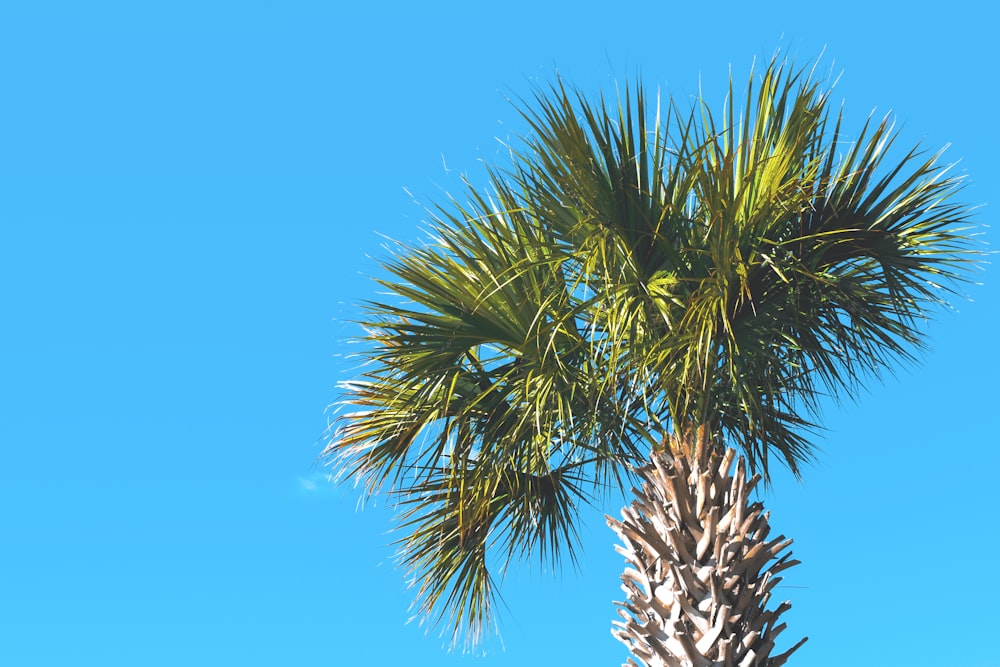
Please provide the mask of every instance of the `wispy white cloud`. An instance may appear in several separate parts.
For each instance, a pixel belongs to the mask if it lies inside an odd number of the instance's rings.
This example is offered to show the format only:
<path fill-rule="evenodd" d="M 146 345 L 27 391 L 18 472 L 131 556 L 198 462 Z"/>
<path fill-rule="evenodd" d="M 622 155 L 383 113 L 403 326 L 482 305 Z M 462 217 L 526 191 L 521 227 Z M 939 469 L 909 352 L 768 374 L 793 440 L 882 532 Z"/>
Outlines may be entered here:
<path fill-rule="evenodd" d="M 302 494 L 315 494 L 331 492 L 336 486 L 330 472 L 323 470 L 315 470 L 296 478 L 296 487 L 298 492 Z"/>

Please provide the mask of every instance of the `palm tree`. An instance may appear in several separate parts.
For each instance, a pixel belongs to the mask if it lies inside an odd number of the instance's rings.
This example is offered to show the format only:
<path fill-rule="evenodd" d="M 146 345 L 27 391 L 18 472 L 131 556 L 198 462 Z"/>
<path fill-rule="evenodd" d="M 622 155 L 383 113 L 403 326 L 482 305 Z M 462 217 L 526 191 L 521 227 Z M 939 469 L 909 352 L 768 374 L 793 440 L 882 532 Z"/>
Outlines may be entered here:
<path fill-rule="evenodd" d="M 324 453 L 342 474 L 360 481 L 366 494 L 387 493 L 399 504 L 400 558 L 417 587 L 417 609 L 473 643 L 494 629 L 495 572 L 532 554 L 552 564 L 575 559 L 580 508 L 641 481 L 621 521 L 608 520 L 624 541 L 626 596 L 614 632 L 643 665 L 780 665 L 794 649 L 771 656 L 787 603 L 768 608 L 777 573 L 792 565 L 786 538 L 768 536 L 767 515 L 750 494 L 775 458 L 797 475 L 812 455 L 815 409 L 821 395 L 854 396 L 862 381 L 911 356 L 923 341 L 917 325 L 950 294 L 976 253 L 965 228 L 969 210 L 949 199 L 960 186 L 931 156 L 913 150 L 889 159 L 896 136 L 888 120 L 868 122 L 854 136 L 843 133 L 840 114 L 831 120 L 828 95 L 809 73 L 773 59 L 739 102 L 732 87 L 721 119 L 700 101 L 683 113 L 673 101 L 653 107 L 639 86 L 627 87 L 616 104 L 593 102 L 559 82 L 521 107 L 531 131 L 505 170 L 492 168 L 487 192 L 469 187 L 467 204 L 453 200 L 431 212 L 432 238 L 422 245 L 398 245 L 385 265 L 387 298 L 366 305 L 364 366 L 358 379 L 344 384 L 343 404 Z"/>

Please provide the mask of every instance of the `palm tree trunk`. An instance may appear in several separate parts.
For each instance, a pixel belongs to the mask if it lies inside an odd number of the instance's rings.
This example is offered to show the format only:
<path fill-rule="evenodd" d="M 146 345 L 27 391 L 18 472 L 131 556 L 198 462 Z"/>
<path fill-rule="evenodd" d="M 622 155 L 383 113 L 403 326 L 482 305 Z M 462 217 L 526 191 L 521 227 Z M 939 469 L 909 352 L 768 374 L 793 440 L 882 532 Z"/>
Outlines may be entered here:
<path fill-rule="evenodd" d="M 782 654 L 771 657 L 776 639 L 786 626 L 778 617 L 792 606 L 786 601 L 767 611 L 773 588 L 782 580 L 776 574 L 798 563 L 789 552 L 782 553 L 793 541 L 782 536 L 769 540 L 768 515 L 760 502 L 749 503 L 749 496 L 760 477 L 747 478 L 744 460 L 740 456 L 732 473 L 735 452 L 728 450 L 722 454 L 705 446 L 700 455 L 666 451 L 654 453 L 651 464 L 639 471 L 644 482 L 632 505 L 622 510 L 622 522 L 607 516 L 608 522 L 625 544 L 616 548 L 629 563 L 622 578 L 627 600 L 617 604 L 623 621 L 616 621 L 612 633 L 624 643 L 638 662 L 628 659 L 626 667 L 776 667 L 785 663 L 788 657 L 806 641 L 806 637 Z"/>

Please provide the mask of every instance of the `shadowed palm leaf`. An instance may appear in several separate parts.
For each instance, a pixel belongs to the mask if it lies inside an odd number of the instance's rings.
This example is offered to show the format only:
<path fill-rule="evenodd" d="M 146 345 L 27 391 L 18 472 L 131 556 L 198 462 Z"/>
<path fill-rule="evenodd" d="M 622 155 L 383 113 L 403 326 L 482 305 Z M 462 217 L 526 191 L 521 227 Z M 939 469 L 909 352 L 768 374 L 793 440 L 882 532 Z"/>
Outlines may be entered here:
<path fill-rule="evenodd" d="M 594 103 L 559 83 L 523 106 L 532 131 L 506 171 L 492 171 L 488 195 L 469 188 L 469 203 L 450 202 L 433 215 L 433 237 L 425 246 L 399 246 L 387 264 L 389 299 L 367 305 L 365 367 L 359 379 L 345 384 L 343 408 L 325 451 L 343 473 L 361 480 L 367 493 L 391 492 L 401 504 L 401 558 L 417 585 L 420 612 L 446 617 L 457 634 L 477 639 L 490 627 L 495 588 L 490 572 L 534 552 L 553 562 L 575 555 L 577 511 L 610 488 L 625 488 L 665 440 L 687 457 L 702 448 L 735 445 L 766 481 L 772 454 L 796 473 L 810 457 L 812 417 L 821 394 L 853 395 L 860 382 L 912 354 L 929 307 L 941 303 L 973 254 L 965 226 L 968 210 L 948 200 L 959 186 L 932 157 L 912 151 L 897 159 L 888 157 L 896 137 L 888 121 L 867 123 L 854 137 L 844 137 L 839 115 L 831 122 L 827 95 L 806 73 L 772 62 L 739 104 L 732 88 L 721 120 L 702 103 L 683 113 L 672 103 L 652 109 L 640 88 L 626 90 L 618 104 Z"/>

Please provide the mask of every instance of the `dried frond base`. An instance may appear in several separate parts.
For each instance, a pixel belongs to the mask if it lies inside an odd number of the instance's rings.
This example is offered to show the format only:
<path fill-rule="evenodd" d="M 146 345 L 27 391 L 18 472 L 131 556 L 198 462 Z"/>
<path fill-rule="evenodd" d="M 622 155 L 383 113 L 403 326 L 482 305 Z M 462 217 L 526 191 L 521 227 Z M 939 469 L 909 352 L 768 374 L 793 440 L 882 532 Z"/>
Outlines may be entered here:
<path fill-rule="evenodd" d="M 654 453 L 651 464 L 639 472 L 645 481 L 633 504 L 622 511 L 622 522 L 607 516 L 608 522 L 625 544 L 615 548 L 628 560 L 622 587 L 628 599 L 618 604 L 622 621 L 615 621 L 613 634 L 623 642 L 638 661 L 628 660 L 626 665 L 634 667 L 774 667 L 784 664 L 790 655 L 805 642 L 804 638 L 782 654 L 771 657 L 776 639 L 786 626 L 778 617 L 792 606 L 786 601 L 767 611 L 773 588 L 782 580 L 776 574 L 798 563 L 785 550 L 793 541 L 782 536 L 769 540 L 768 514 L 760 503 L 747 500 L 759 477 L 747 479 L 744 461 L 740 457 L 732 473 L 735 452 L 731 451 L 696 457 L 675 456 L 669 452 Z"/>

